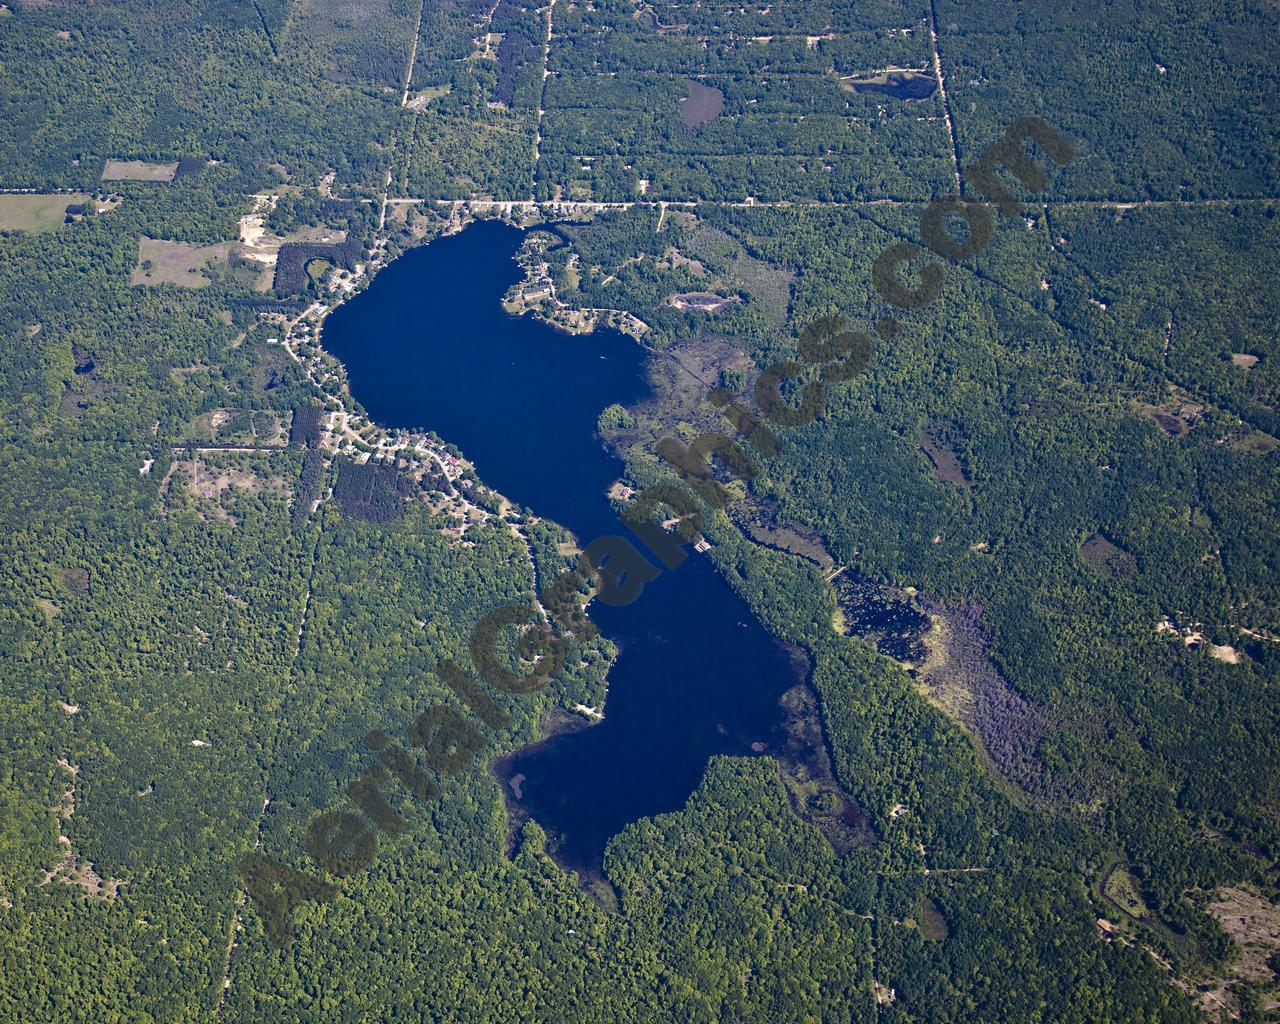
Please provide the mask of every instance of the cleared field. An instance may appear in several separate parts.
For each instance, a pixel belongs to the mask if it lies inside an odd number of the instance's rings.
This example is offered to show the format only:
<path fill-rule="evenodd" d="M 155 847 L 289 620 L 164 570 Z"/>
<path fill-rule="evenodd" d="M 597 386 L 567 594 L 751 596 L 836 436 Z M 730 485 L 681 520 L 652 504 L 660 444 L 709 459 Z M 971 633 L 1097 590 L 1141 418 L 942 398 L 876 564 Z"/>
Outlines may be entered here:
<path fill-rule="evenodd" d="M 967 488 L 972 486 L 956 454 L 947 444 L 926 431 L 922 434 L 920 448 L 926 455 L 935 476 L 942 481 L 963 488 Z"/>
<path fill-rule="evenodd" d="M 1099 532 L 1091 535 L 1080 546 L 1080 556 L 1093 569 L 1106 571 L 1114 576 L 1129 576 L 1139 571 L 1135 557 Z"/>
<path fill-rule="evenodd" d="M 220 445 L 272 446 L 285 447 L 289 436 L 288 420 L 280 413 L 268 410 L 244 410 L 219 408 L 195 417 L 188 428 L 185 438 L 192 441 Z"/>
<path fill-rule="evenodd" d="M 102 173 L 102 180 L 124 180 L 168 183 L 172 181 L 178 170 L 178 162 L 164 163 L 153 163 L 142 161 L 107 160 Z"/>
<path fill-rule="evenodd" d="M 261 496 L 272 497 L 288 502 L 292 493 L 288 481 L 274 472 L 268 459 L 235 454 L 225 455 L 214 453 L 191 459 L 175 460 L 159 486 L 165 502 L 162 515 L 190 508 L 204 521 L 236 525 L 240 519 L 236 506 L 240 498 Z"/>
<path fill-rule="evenodd" d="M 63 223 L 68 205 L 86 203 L 91 198 L 85 194 L 63 195 L 22 194 L 18 195 L 0 195 L 0 231 L 24 231 L 36 233 L 54 230 Z"/>
<path fill-rule="evenodd" d="M 1141 895 L 1137 881 L 1124 864 L 1115 864 L 1103 879 L 1102 888 L 1103 895 L 1118 908 L 1135 919 L 1144 920 L 1150 918 L 1150 911 Z"/>
<path fill-rule="evenodd" d="M 1253 431 L 1234 443 L 1233 448 L 1254 455 L 1267 455 L 1280 448 L 1280 440 L 1262 431 Z"/>
<path fill-rule="evenodd" d="M 228 241 L 202 247 L 191 243 L 152 239 L 142 235 L 140 239 L 138 264 L 131 275 L 132 285 L 150 285 L 171 284 L 194 288 L 206 287 L 211 281 L 202 271 L 211 262 L 227 262 L 238 243 Z"/>
<path fill-rule="evenodd" d="M 938 942 L 944 941 L 949 937 L 950 931 L 947 921 L 941 910 L 933 900 L 927 897 L 922 897 L 916 912 L 917 925 L 920 933 L 927 940 Z"/>
<path fill-rule="evenodd" d="M 1274 960 L 1280 948 L 1280 909 L 1263 893 L 1250 887 L 1225 887 L 1208 894 L 1204 909 L 1215 918 L 1223 931 L 1231 937 L 1239 951 L 1239 957 L 1223 971 L 1200 986 L 1200 1003 L 1206 1012 L 1220 1020 L 1239 1019 L 1240 992 L 1241 986 L 1252 986 L 1264 1008 L 1273 1009 L 1280 1004 Z"/>

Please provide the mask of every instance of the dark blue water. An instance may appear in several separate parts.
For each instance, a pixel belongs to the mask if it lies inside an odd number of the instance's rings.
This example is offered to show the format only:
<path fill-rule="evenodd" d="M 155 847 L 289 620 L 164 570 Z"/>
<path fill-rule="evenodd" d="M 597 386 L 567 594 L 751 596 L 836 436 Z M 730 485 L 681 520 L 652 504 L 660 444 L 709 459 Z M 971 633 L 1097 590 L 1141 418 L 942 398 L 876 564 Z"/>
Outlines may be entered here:
<path fill-rule="evenodd" d="M 920 100 L 932 96 L 937 89 L 937 81 L 930 76 L 916 73 L 890 73 L 885 82 L 874 83 L 866 82 L 852 82 L 852 87 L 855 92 L 880 92 L 902 100 Z"/>
<path fill-rule="evenodd" d="M 615 330 L 572 336 L 529 318 L 510 318 L 500 307 L 501 296 L 521 275 L 513 259 L 524 233 L 499 222 L 482 222 L 401 257 L 378 275 L 367 290 L 331 314 L 323 331 L 324 346 L 346 364 L 353 394 L 381 425 L 432 430 L 464 451 L 484 482 L 532 511 L 572 529 L 583 547 L 600 535 L 625 533 L 603 493 L 623 472 L 622 462 L 604 450 L 594 433 L 598 414 L 609 403 L 629 404 L 647 396 L 644 348 Z M 680 808 L 699 783 L 708 757 L 718 753 L 750 754 L 753 742 L 775 748 L 781 719 L 777 698 L 798 680 L 795 665 L 701 555 L 648 584 L 638 601 L 616 609 L 594 602 L 590 616 L 621 652 L 609 673 L 605 722 L 518 751 L 502 768 L 506 780 L 521 775 L 519 806 L 547 830 L 560 863 L 582 870 L 598 871 L 607 840 L 637 818 Z"/>

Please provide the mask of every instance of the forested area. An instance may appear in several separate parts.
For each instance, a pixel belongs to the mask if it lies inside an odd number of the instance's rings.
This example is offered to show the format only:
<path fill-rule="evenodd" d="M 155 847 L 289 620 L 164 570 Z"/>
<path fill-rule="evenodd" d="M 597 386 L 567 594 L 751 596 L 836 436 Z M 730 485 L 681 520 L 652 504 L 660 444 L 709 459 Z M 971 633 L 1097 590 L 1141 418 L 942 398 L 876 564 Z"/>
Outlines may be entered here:
<path fill-rule="evenodd" d="M 750 6 L 557 0 L 544 78 L 547 9 L 512 0 L 424 4 L 406 106 L 399 102 L 419 6 L 406 0 L 42 4 L 0 3 L 0 189 L 99 190 L 106 160 L 178 163 L 172 179 L 111 181 L 119 206 L 39 233 L 0 232 L 0 813 L 0 1021 L 567 1021 L 1196 1022 L 1219 990 L 1246 1022 L 1273 1020 L 1274 973 L 1239 975 L 1244 950 L 1212 910 L 1213 894 L 1245 889 L 1277 905 L 1280 645 L 1277 312 L 1276 12 L 1268 5 L 810 2 Z M 372 765 L 371 731 L 400 736 L 428 704 L 457 702 L 435 670 L 445 657 L 467 666 L 475 623 L 566 568 L 576 539 L 531 509 L 458 527 L 393 468 L 319 450 L 325 399 L 278 342 L 320 247 L 285 248 L 279 297 L 227 272 L 202 275 L 199 287 L 130 284 L 142 237 L 209 245 L 236 238 L 256 192 L 272 191 L 268 230 L 347 229 L 346 266 L 364 260 L 388 192 L 428 198 L 701 199 L 695 210 L 640 208 L 564 225 L 548 271 L 565 307 L 629 311 L 646 324 L 657 397 L 599 420 L 635 486 L 673 480 L 654 443 L 732 427 L 704 396 L 713 383 L 749 398 L 757 369 L 796 356 L 803 328 L 826 315 L 868 332 L 889 311 L 902 329 L 876 340 L 867 374 L 829 384 L 816 422 L 784 430 L 737 507 L 710 516 L 708 556 L 772 634 L 807 651 L 835 779 L 866 813 L 876 841 L 839 855 L 794 811 L 773 758 L 715 758 L 685 809 L 633 823 L 608 846 L 603 885 L 586 887 L 557 865 L 536 822 L 511 835 L 500 785 L 483 763 L 538 739 L 553 708 L 605 707 L 609 641 L 574 642 L 566 674 L 538 696 L 499 697 L 512 722 L 430 802 L 384 787 L 406 830 L 380 837 L 373 866 L 293 911 L 294 943 L 274 946 L 235 866 L 252 849 L 308 874 L 307 826 Z M 1021 114 L 1039 113 L 1082 150 L 975 261 L 948 264 L 941 298 L 920 311 L 889 310 L 872 289 L 872 260 L 893 241 L 919 242 L 921 204 L 955 186 L 949 111 L 962 168 Z M 935 628 L 921 663 L 903 664 L 833 627 L 840 606 L 826 565 L 743 532 L 747 513 L 817 544 L 833 566 L 916 596 Z M 842 80 L 903 66 L 932 72 L 934 18 L 949 102 L 847 91 Z M 382 232 L 393 251 L 443 227 L 426 211 Z M 694 128 L 690 81 L 718 91 L 724 106 Z M 713 313 L 678 308 L 671 297 L 694 292 L 732 300 Z M 852 203 L 842 208 L 741 208 L 745 200 Z M 502 505 L 478 484 L 476 506 Z"/>
<path fill-rule="evenodd" d="M 1034 112 L 1087 146 L 1088 156 L 1061 174 L 1054 193 L 1061 197 L 1129 200 L 1274 197 L 1280 161 L 1275 134 L 1269 126 L 1280 99 L 1280 84 L 1272 52 L 1279 18 L 1274 6 L 1245 0 L 1210 6 L 1179 0 L 1155 0 L 1109 5 L 1101 19 L 1093 7 L 998 2 L 981 6 L 938 0 L 937 19 L 944 36 L 940 48 L 963 160 L 967 164 L 1015 117 Z"/>
<path fill-rule="evenodd" d="M 989 865 L 997 855 L 985 833 L 1015 837 L 1020 864 L 1053 862 L 1099 896 L 1106 870 L 1117 861 L 1130 865 L 1142 893 L 1144 934 L 1191 976 L 1239 956 L 1196 895 L 1227 885 L 1258 885 L 1275 896 L 1270 871 L 1280 838 L 1271 808 L 1280 755 L 1276 742 L 1277 605 L 1273 582 L 1276 478 L 1273 448 L 1259 443 L 1276 397 L 1268 379 L 1232 361 L 1231 352 L 1273 352 L 1275 313 L 1258 305 L 1277 251 L 1271 209 L 1231 206 L 1192 213 L 1196 234 L 1174 210 L 1068 211 L 1009 224 L 973 271 L 951 266 L 943 295 L 930 310 L 907 314 L 899 336 L 880 341 L 868 376 L 828 392 L 825 412 L 814 425 L 784 433 L 782 450 L 749 485 L 746 502 L 780 507 L 779 521 L 822 536 L 836 561 L 979 618 L 1007 696 L 963 695 L 989 717 L 962 720 L 1006 805 L 965 806 L 975 780 L 951 781 L 942 800 L 900 787 L 922 770 L 879 770 L 900 732 L 922 741 L 923 724 L 902 729 L 903 702 L 920 703 L 902 676 L 897 701 L 831 687 L 820 654 L 816 678 L 834 736 L 865 737 L 857 758 L 840 760 L 858 800 L 881 823 L 905 807 L 931 866 Z M 568 230 L 574 254 L 556 253 L 563 300 L 632 310 L 685 367 L 718 349 L 688 343 L 700 330 L 731 338 L 759 367 L 794 354 L 794 336 L 816 316 L 836 314 L 865 329 L 876 321 L 869 263 L 889 242 L 918 230 L 908 212 L 701 211 L 668 219 L 659 234 L 651 214 L 616 215 Z M 728 523 L 714 537 L 713 555 L 778 635 L 821 652 L 834 598 L 814 567 L 787 569 L 784 556 L 751 548 Z M 658 398 L 601 427 L 629 452 L 638 481 L 652 479 L 656 438 L 724 428 L 715 409 L 662 372 Z M 663 297 L 694 288 L 741 298 L 715 314 L 673 311 Z M 794 276 L 784 330 L 777 327 L 776 287 L 760 266 Z M 1090 563 L 1086 538 L 1102 535 L 1117 554 L 1109 563 Z M 943 477 L 926 444 L 953 454 L 958 477 Z M 1037 825 L 1013 827 L 1011 808 L 1034 808 Z M 947 669 L 960 684 L 991 686 L 958 664 Z M 1048 842 L 1045 820 L 1057 822 L 1061 846 Z M 1161 352 L 1169 318 L 1181 325 Z M 721 378 L 746 391 L 736 369 Z M 1201 301 L 1209 288 L 1229 304 Z"/>
<path fill-rule="evenodd" d="M 314 183 L 332 169 L 342 186 L 368 190 L 380 184 L 387 158 L 381 141 L 391 135 L 400 113 L 382 86 L 398 86 L 407 60 L 406 29 L 397 31 L 399 54 L 377 55 L 378 32 L 392 33 L 390 18 L 356 26 L 319 8 L 339 6 L 318 2 L 297 6 L 268 32 L 254 1 L 19 5 L 19 13 L 0 23 L 0 141 L 5 153 L 4 187 L 66 188 L 91 186 L 100 179 L 105 159 L 177 161 L 181 157 L 216 158 L 245 172 L 244 192 L 280 181 L 284 177 Z M 326 69 L 326 80 L 316 77 L 317 66 Z"/>

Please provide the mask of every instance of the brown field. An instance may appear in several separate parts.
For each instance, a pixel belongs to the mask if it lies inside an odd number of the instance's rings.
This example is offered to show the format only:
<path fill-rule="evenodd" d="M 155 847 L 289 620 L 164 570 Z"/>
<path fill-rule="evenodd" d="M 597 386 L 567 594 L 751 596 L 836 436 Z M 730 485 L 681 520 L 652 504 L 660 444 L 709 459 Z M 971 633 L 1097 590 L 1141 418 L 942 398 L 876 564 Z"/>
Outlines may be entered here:
<path fill-rule="evenodd" d="M 68 418 L 76 418 L 97 404 L 105 400 L 119 391 L 119 386 L 101 380 L 96 372 L 91 371 L 81 376 L 77 375 L 75 382 L 66 385 L 60 398 L 58 410 L 59 415 Z"/>
<path fill-rule="evenodd" d="M 778 703 L 784 713 L 784 725 L 778 745 L 758 744 L 775 758 L 793 811 L 798 817 L 817 828 L 837 855 L 875 844 L 876 836 L 865 812 L 839 784 L 825 746 L 816 696 L 806 684 L 801 683 L 786 692 Z M 807 667 L 807 658 L 793 650 L 793 666 L 802 673 Z"/>
<path fill-rule="evenodd" d="M 916 916 L 918 929 L 922 937 L 928 940 L 939 942 L 949 938 L 949 927 L 946 920 L 938 906 L 929 897 L 923 897 L 917 909 Z"/>
<path fill-rule="evenodd" d="M 681 100 L 680 112 L 683 123 L 690 128 L 696 130 L 708 124 L 720 114 L 724 106 L 724 94 L 717 88 L 689 79 L 687 83 L 689 95 Z"/>
<path fill-rule="evenodd" d="M 957 457 L 951 448 L 925 431 L 921 438 L 920 447 L 927 457 L 935 476 L 942 481 L 964 488 L 972 487 L 972 483 L 967 477 Z"/>
<path fill-rule="evenodd" d="M 1163 432 L 1175 438 L 1185 436 L 1203 416 L 1204 406 L 1196 402 L 1185 392 L 1180 389 L 1171 387 L 1169 397 L 1157 406 L 1141 402 L 1136 403 L 1139 409 L 1153 421 Z"/>
<path fill-rule="evenodd" d="M 59 577 L 61 585 L 71 593 L 77 596 L 83 596 L 89 592 L 90 576 L 89 571 L 80 567 L 71 567 L 60 570 Z"/>
<path fill-rule="evenodd" d="M 1096 570 L 1103 570 L 1114 576 L 1130 576 L 1137 573 L 1136 559 L 1129 553 L 1098 532 L 1089 536 L 1080 546 L 1080 555 L 1087 565 Z"/>
<path fill-rule="evenodd" d="M 763 313 L 770 325 L 776 328 L 786 322 L 794 276 L 791 271 L 753 257 L 733 238 L 721 230 L 700 223 L 686 240 L 683 251 L 714 276 L 706 287 L 747 293 L 753 305 Z"/>
<path fill-rule="evenodd" d="M 669 246 L 659 261 L 659 266 L 664 266 L 673 270 L 681 266 L 687 267 L 690 273 L 696 277 L 707 277 L 706 267 L 698 260 L 687 257 L 674 246 Z"/>
<path fill-rule="evenodd" d="M 207 263 L 213 261 L 226 262 L 239 243 L 223 242 L 208 246 L 200 246 L 189 243 L 152 239 L 142 235 L 139 241 L 139 261 L 131 277 L 131 284 L 153 286 L 163 284 L 172 284 L 194 288 L 206 287 L 211 281 L 202 272 Z"/>
<path fill-rule="evenodd" d="M 1150 919 L 1151 912 L 1141 895 L 1137 881 L 1123 862 L 1117 862 L 1107 872 L 1101 884 L 1101 891 L 1104 897 L 1117 908 L 1136 920 L 1146 921 Z"/>
<path fill-rule="evenodd" d="M 923 638 L 927 655 L 917 669 L 916 687 L 927 700 L 963 728 L 998 785 L 1013 802 L 1025 806 L 1031 800 L 1044 804 L 1071 805 L 1079 807 L 1090 801 L 1105 783 L 1098 777 L 1085 772 L 1072 775 L 1053 771 L 1039 755 L 1040 739 L 1059 726 L 1052 709 L 1027 699 L 1009 683 L 991 657 L 978 610 L 971 606 L 946 607 L 926 600 L 921 603 L 933 624 Z"/>
<path fill-rule="evenodd" d="M 757 543 L 803 557 L 813 561 L 826 571 L 835 567 L 835 561 L 827 549 L 821 535 L 811 531 L 806 531 L 778 522 L 778 506 L 774 503 L 753 496 L 733 507 L 731 511 L 732 518 Z"/>
<path fill-rule="evenodd" d="M 123 180 L 167 183 L 172 181 L 178 169 L 178 163 L 152 163 L 141 161 L 106 160 L 102 174 L 102 180 Z"/>
<path fill-rule="evenodd" d="M 1250 369 L 1258 364 L 1260 357 L 1256 355 L 1247 353 L 1232 353 L 1231 357 L 1232 363 L 1236 366 L 1246 369 Z"/>
<path fill-rule="evenodd" d="M 62 225 L 69 205 L 87 202 L 92 198 L 85 194 L 62 195 L 12 194 L 0 196 L 0 231 L 21 231 L 36 233 L 51 231 Z"/>
<path fill-rule="evenodd" d="M 877 92 L 905 99 L 922 99 L 932 95 L 937 87 L 936 80 L 924 69 L 890 68 L 874 75 L 864 76 L 840 76 L 839 81 L 840 88 L 849 93 L 870 92 Z"/>

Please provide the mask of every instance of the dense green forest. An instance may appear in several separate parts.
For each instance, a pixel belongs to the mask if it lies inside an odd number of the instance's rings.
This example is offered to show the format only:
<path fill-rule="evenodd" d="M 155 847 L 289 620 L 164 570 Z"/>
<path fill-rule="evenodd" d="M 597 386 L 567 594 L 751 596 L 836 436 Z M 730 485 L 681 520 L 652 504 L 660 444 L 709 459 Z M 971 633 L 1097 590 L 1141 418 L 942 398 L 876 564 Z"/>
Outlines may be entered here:
<path fill-rule="evenodd" d="M 1277 14 L 1273 4 L 1135 0 L 1102 4 L 806 1 L 758 5 L 504 0 L 180 0 L 176 3 L 0 2 L 0 548 L 0 1020 L 17 1022 L 344 1021 L 1180 1022 L 1276 1020 L 1280 831 L 1280 419 Z M 632 210 L 564 211 L 540 315 L 615 309 L 643 321 L 656 397 L 599 420 L 634 486 L 677 482 L 655 443 L 734 427 L 705 396 L 718 383 L 751 403 L 757 370 L 798 356 L 806 326 L 832 316 L 875 339 L 866 373 L 828 381 L 815 422 L 773 428 L 778 442 L 733 505 L 707 513 L 708 556 L 774 636 L 805 650 L 836 781 L 866 812 L 876 841 L 840 854 L 793 807 L 773 758 L 715 758 L 684 809 L 629 825 L 607 848 L 604 886 L 585 885 L 556 864 L 536 822 L 511 837 L 500 785 L 480 759 L 426 803 L 387 788 L 405 830 L 380 836 L 374 862 L 292 913 L 293 942 L 276 945 L 236 866 L 251 851 L 321 878 L 306 849 L 307 826 L 372 765 L 371 730 L 398 735 L 428 703 L 456 701 L 431 668 L 447 657 L 468 666 L 474 625 L 568 566 L 574 537 L 461 475 L 479 512 L 462 533 L 451 487 L 319 446 L 338 400 L 278 341 L 309 300 L 337 301 L 339 285 L 311 269 L 326 245 L 306 233 L 344 231 L 345 273 L 435 236 L 463 199 L 639 201 Z M 891 309 L 873 288 L 872 263 L 892 243 L 922 244 L 920 215 L 1018 116 L 1040 115 L 1080 150 L 974 260 L 946 263 L 942 295 L 920 310 Z M 535 696 L 500 698 L 511 724 L 486 735 L 488 758 L 535 741 L 553 710 L 605 704 L 610 642 L 582 637 L 563 676 Z M 926 660 L 904 664 L 844 628 L 834 568 L 909 599 L 930 624 Z M 135 282 L 144 238 L 211 248 L 237 242 L 256 209 L 290 270 L 262 281 L 250 242 L 166 283 Z M 61 224 L 37 232 L 6 220 L 5 192 L 82 194 Z M 946 87 L 916 100 L 846 85 L 897 67 L 935 75 Z M 732 300 L 708 313 L 672 301 L 693 292 Z"/>

